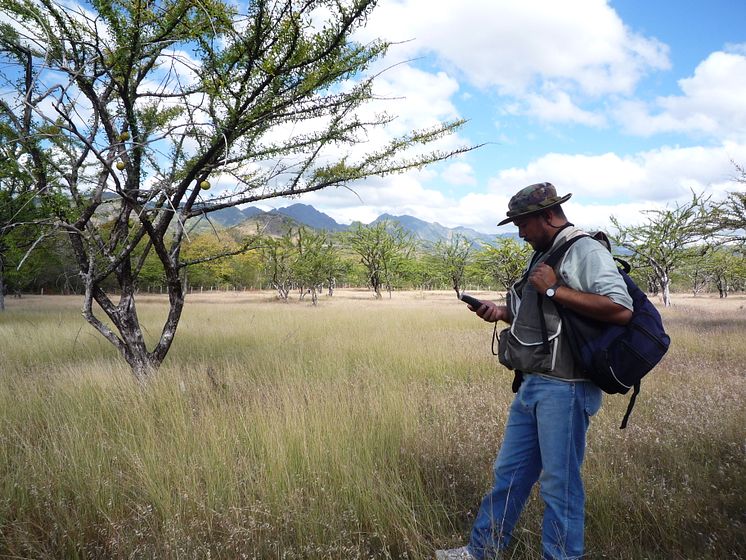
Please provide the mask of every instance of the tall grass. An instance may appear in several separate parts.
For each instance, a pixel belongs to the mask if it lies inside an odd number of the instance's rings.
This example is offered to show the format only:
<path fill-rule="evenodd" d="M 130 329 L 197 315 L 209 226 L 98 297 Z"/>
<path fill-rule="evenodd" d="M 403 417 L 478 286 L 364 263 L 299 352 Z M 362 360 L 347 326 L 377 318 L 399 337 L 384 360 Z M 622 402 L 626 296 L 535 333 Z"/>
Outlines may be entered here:
<path fill-rule="evenodd" d="M 158 376 L 145 387 L 138 386 L 114 351 L 81 320 L 77 299 L 50 297 L 13 301 L 0 320 L 0 557 L 48 558 L 430 558 L 434 548 L 462 544 L 482 494 L 487 489 L 510 398 L 510 376 L 489 353 L 491 330 L 450 296 L 411 294 L 376 303 L 352 292 L 319 305 L 274 303 L 269 296 L 196 298 L 188 304 L 172 351 Z M 588 502 L 587 543 L 590 558 L 744 558 L 746 463 L 744 316 L 740 310 L 711 311 L 680 306 L 664 313 L 674 343 L 664 362 L 646 382 L 628 429 L 617 430 L 627 399 L 609 397 L 590 429 L 586 467 Z M 540 500 L 534 495 L 524 513 L 511 558 L 540 558 Z M 166 308 L 155 296 L 140 304 L 144 320 L 154 331 Z"/>

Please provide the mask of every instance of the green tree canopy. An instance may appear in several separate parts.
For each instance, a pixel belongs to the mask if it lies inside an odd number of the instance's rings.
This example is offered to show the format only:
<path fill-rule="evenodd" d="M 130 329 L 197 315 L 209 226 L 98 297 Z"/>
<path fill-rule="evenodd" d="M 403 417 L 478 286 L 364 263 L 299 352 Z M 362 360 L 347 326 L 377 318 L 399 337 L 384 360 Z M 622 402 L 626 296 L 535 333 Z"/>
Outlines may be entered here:
<path fill-rule="evenodd" d="M 485 246 L 477 253 L 475 258 L 481 269 L 485 271 L 489 278 L 496 281 L 506 292 L 522 276 L 526 268 L 532 250 L 530 246 L 511 237 L 502 237 L 497 239 L 493 245 Z"/>
<path fill-rule="evenodd" d="M 447 280 L 458 296 L 461 293 L 466 267 L 470 264 L 472 256 L 472 244 L 467 238 L 460 234 L 456 234 L 447 241 L 439 241 L 434 248 L 434 254 L 436 266 L 443 277 Z"/>
<path fill-rule="evenodd" d="M 404 271 L 406 262 L 413 252 L 414 246 L 411 234 L 407 233 L 400 225 L 386 221 L 383 221 L 366 226 L 359 224 L 350 232 L 348 237 L 350 245 L 355 253 L 360 257 L 360 261 L 366 269 L 369 286 L 373 289 L 376 299 L 382 299 L 381 289 L 385 286 L 390 296 L 395 281 Z"/>
<path fill-rule="evenodd" d="M 711 215 L 708 205 L 709 199 L 700 194 L 692 193 L 692 199 L 686 203 L 676 205 L 673 209 L 669 208 L 645 211 L 646 222 L 635 226 L 622 226 L 614 216 L 611 219 L 618 232 L 613 237 L 616 244 L 632 252 L 650 266 L 662 291 L 664 306 L 670 306 L 670 292 L 671 274 L 685 262 L 687 256 L 692 254 L 685 250 L 698 244 L 702 252 L 707 251 L 709 246 L 705 243 L 712 232 L 711 223 Z"/>

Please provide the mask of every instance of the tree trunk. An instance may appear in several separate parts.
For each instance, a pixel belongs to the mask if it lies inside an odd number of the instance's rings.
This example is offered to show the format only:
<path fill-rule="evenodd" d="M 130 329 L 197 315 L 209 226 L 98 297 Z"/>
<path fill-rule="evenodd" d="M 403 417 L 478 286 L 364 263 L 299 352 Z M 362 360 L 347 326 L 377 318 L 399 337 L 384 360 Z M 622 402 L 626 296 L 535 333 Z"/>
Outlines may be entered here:
<path fill-rule="evenodd" d="M 114 345 L 130 367 L 137 380 L 143 382 L 152 377 L 164 360 L 171 346 L 180 318 L 184 306 L 186 281 L 185 274 L 181 277 L 174 267 L 169 270 L 167 276 L 167 286 L 169 297 L 169 310 L 159 339 L 152 352 L 148 351 L 139 320 L 135 300 L 135 285 L 129 259 L 124 259 L 115 273 L 121 297 L 116 305 L 96 280 L 96 271 L 93 257 L 89 256 L 88 265 L 82 275 L 85 287 L 83 314 L 87 321 Z M 94 314 L 93 305 L 94 300 L 114 326 L 114 330 L 102 321 Z"/>
<path fill-rule="evenodd" d="M 288 300 L 290 289 L 281 283 L 273 282 L 273 284 L 278 293 L 278 298 L 284 302 L 287 302 Z"/>
<path fill-rule="evenodd" d="M 727 280 L 723 279 L 724 278 L 719 278 L 717 282 L 717 286 L 720 298 L 726 298 L 728 295 L 728 285 Z"/>
<path fill-rule="evenodd" d="M 663 300 L 664 307 L 670 307 L 671 304 L 670 299 L 670 280 L 668 276 L 663 276 L 661 279 L 661 284 Z"/>
<path fill-rule="evenodd" d="M 375 274 L 370 277 L 370 282 L 375 294 L 375 299 L 382 299 L 381 288 L 381 284 L 380 280 L 376 274 Z"/>
<path fill-rule="evenodd" d="M 336 280 L 333 278 L 329 278 L 328 285 L 328 295 L 329 297 L 333 297 L 334 287 L 335 289 L 336 284 Z"/>

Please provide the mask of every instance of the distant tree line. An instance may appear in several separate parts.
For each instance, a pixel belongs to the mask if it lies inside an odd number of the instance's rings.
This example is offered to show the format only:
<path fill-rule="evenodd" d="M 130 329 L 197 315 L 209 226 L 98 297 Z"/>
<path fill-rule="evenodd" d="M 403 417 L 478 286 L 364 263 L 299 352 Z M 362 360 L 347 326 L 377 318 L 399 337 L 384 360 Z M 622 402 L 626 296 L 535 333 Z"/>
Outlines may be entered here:
<path fill-rule="evenodd" d="M 281 301 L 308 298 L 315 305 L 320 295 L 332 296 L 337 287 L 367 288 L 376 299 L 395 290 L 452 290 L 459 292 L 467 288 L 503 292 L 522 275 L 530 250 L 529 246 L 511 237 L 496 237 L 492 243 L 477 245 L 458 233 L 448 240 L 424 244 L 393 222 L 381 222 L 367 226 L 361 225 L 347 232 L 326 232 L 301 226 L 289 228 L 281 237 L 255 234 L 247 244 L 247 236 L 233 229 L 213 230 L 190 235 L 182 246 L 182 259 L 190 264 L 186 270 L 187 291 L 272 289 Z M 622 256 L 631 263 L 636 280 L 651 293 L 670 298 L 670 292 L 717 293 L 722 297 L 746 289 L 746 263 L 743 240 L 738 239 L 738 230 L 712 231 L 712 223 L 717 217 L 714 209 L 700 216 L 692 207 L 704 201 L 696 196 L 691 203 L 672 210 L 650 211 L 648 223 L 631 228 L 617 223 L 618 232 L 613 237 Z M 30 238 L 19 234 L 4 237 L 5 281 L 6 293 L 82 294 L 84 290 L 71 250 L 60 235 L 48 235 L 26 254 Z M 139 292 L 162 293 L 166 291 L 166 276 L 158 258 L 149 253 L 144 259 L 136 287 Z M 114 293 L 118 287 L 113 279 L 102 287 Z M 18 270 L 13 265 L 25 257 L 23 264 Z M 134 254 L 142 254 L 141 247 Z"/>

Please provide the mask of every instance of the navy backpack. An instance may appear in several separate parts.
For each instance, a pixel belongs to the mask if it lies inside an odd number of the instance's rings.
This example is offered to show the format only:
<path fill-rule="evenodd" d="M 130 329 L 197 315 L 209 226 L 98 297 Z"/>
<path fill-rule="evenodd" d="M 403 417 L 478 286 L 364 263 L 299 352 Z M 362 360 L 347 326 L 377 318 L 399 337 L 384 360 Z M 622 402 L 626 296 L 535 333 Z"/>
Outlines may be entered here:
<path fill-rule="evenodd" d="M 554 302 L 562 319 L 563 328 L 567 329 L 571 350 L 578 366 L 582 372 L 605 392 L 611 394 L 625 394 L 631 389 L 634 390 L 620 428 L 625 428 L 639 392 L 641 379 L 657 365 L 666 353 L 670 344 L 670 338 L 665 332 L 660 314 L 644 293 L 629 276 L 630 265 L 621 259 L 614 258 L 624 266 L 619 271 L 633 300 L 633 314 L 629 323 L 625 325 L 606 323 L 590 319 Z M 573 243 L 586 235 L 571 238 L 551 253 L 544 263 L 554 268 Z M 608 238 L 601 232 L 592 236 L 610 249 Z"/>

